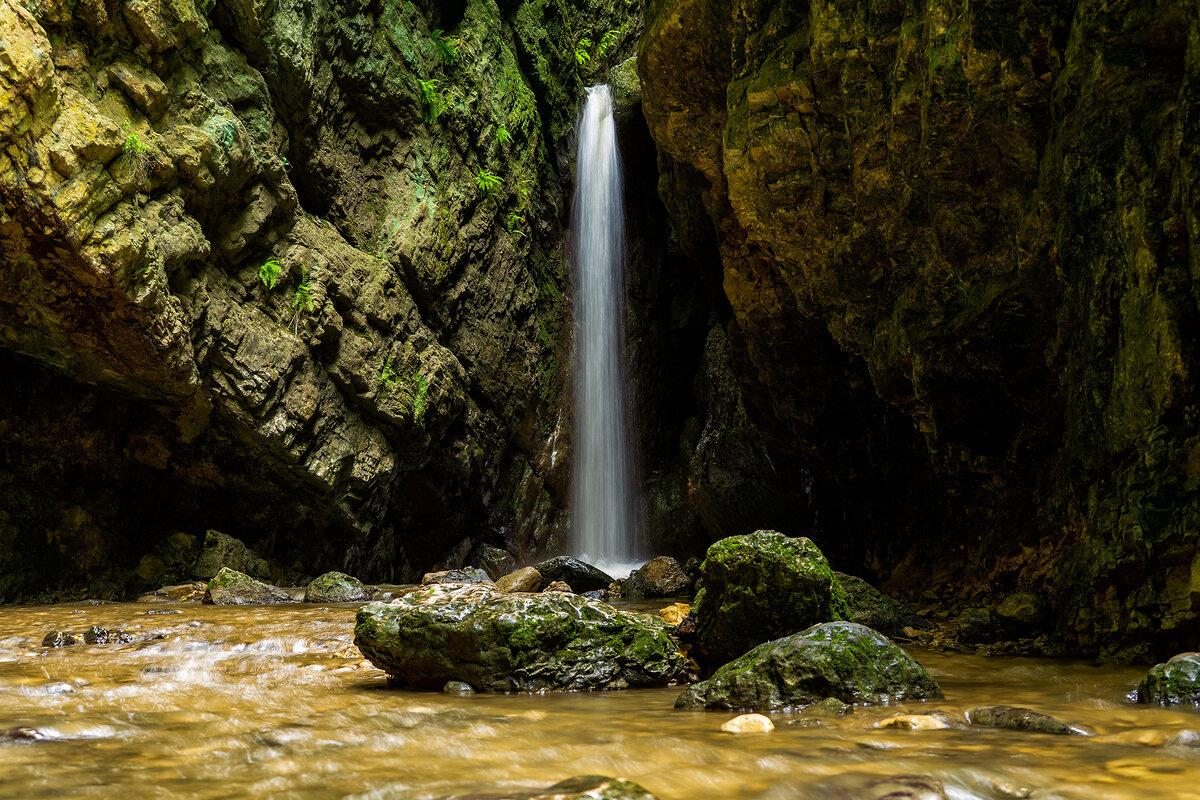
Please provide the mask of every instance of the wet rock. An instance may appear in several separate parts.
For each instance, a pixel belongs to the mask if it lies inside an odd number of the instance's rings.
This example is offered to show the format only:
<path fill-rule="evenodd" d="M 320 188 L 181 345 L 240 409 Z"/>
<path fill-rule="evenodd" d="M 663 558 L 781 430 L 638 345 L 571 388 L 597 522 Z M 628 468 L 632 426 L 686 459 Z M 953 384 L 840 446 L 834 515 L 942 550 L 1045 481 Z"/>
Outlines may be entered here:
<path fill-rule="evenodd" d="M 308 584 L 305 591 L 304 601 L 310 603 L 339 603 L 364 602 L 371 599 L 371 591 L 360 581 L 356 578 L 340 572 L 332 571 L 317 577 Z"/>
<path fill-rule="evenodd" d="M 460 681 L 451 681 L 446 683 L 442 690 L 444 694 L 453 695 L 465 696 L 475 694 L 475 691 L 470 684 Z"/>
<path fill-rule="evenodd" d="M 47 634 L 42 641 L 42 646 L 55 648 L 75 645 L 80 643 L 80 638 L 76 635 L 72 633 L 64 631 L 54 631 Z"/>
<path fill-rule="evenodd" d="M 623 578 L 619 578 L 612 581 L 604 591 L 606 598 L 614 600 L 621 599 L 624 593 L 624 586 L 627 579 Z"/>
<path fill-rule="evenodd" d="M 1031 628 L 1035 628 L 1045 622 L 1047 611 L 1047 604 L 1040 596 L 1027 592 L 1020 592 L 1009 595 L 996 609 L 995 613 L 1001 622 L 1009 631 L 1017 633 L 1024 632 Z"/>
<path fill-rule="evenodd" d="M 861 624 L 890 636 L 904 636 L 906 627 L 922 629 L 928 626 L 928 621 L 904 604 L 878 591 L 863 579 L 835 571 L 838 581 L 846 592 L 849 611 L 847 619 Z"/>
<path fill-rule="evenodd" d="M 506 550 L 484 543 L 479 543 L 471 551 L 467 558 L 468 564 L 483 569 L 492 580 L 496 580 L 514 570 L 516 561 L 512 554 Z"/>
<path fill-rule="evenodd" d="M 959 632 L 958 637 L 960 641 L 970 644 L 979 644 L 997 642 L 1001 637 L 1001 625 L 998 617 L 989 609 L 977 607 L 964 609 L 958 618 Z"/>
<path fill-rule="evenodd" d="M 560 580 L 552 582 L 541 591 L 546 592 L 554 592 L 573 593 L 571 586 L 565 582 Z"/>
<path fill-rule="evenodd" d="M 658 614 L 668 625 L 675 626 L 680 625 L 690 612 L 691 608 L 690 604 L 680 603 L 675 603 L 659 610 Z"/>
<path fill-rule="evenodd" d="M 43 740 L 47 738 L 45 734 L 34 728 L 24 726 L 20 726 L 4 730 L 0 730 L 0 740 L 17 741 L 34 741 Z"/>
<path fill-rule="evenodd" d="M 414 687 L 441 688 L 447 681 L 465 681 L 480 691 L 526 691 L 624 688 L 630 686 L 662 686 L 687 679 L 686 663 L 660 620 L 652 616 L 619 611 L 603 603 L 564 593 L 505 594 L 483 586 L 432 586 L 407 595 L 388 605 L 373 603 L 358 610 L 354 641 L 366 657 L 389 674 L 394 682 Z"/>
<path fill-rule="evenodd" d="M 853 713 L 853 706 L 843 702 L 835 697 L 827 697 L 804 708 L 805 713 L 815 714 L 829 716 L 842 716 Z"/>
<path fill-rule="evenodd" d="M 166 602 L 176 601 L 178 602 L 201 601 L 208 585 L 203 582 L 189 583 L 163 586 L 153 592 L 140 596 L 138 602 L 143 603 Z"/>
<path fill-rule="evenodd" d="M 1151 668 L 1128 698 L 1142 704 L 1178 705 L 1191 705 L 1200 706 L 1200 653 L 1183 653 L 1174 656 L 1166 662 L 1158 664 Z"/>
<path fill-rule="evenodd" d="M 941 698 L 942 694 L 936 682 L 914 659 L 878 632 L 852 622 L 833 622 L 816 625 L 802 632 L 761 645 L 717 670 L 711 678 L 686 689 L 677 700 L 675 708 L 718 708 L 762 711 L 784 709 L 806 705 L 830 697 L 852 704 L 880 704 L 899 701 Z"/>
<path fill-rule="evenodd" d="M 877 723 L 876 727 L 883 729 L 924 730 L 937 730 L 946 729 L 951 727 L 949 722 L 935 715 L 923 715 L 907 714 L 888 718 Z"/>
<path fill-rule="evenodd" d="M 537 592 L 542 586 L 542 577 L 538 570 L 532 567 L 525 567 L 500 577 L 496 582 L 496 589 L 503 592 Z"/>
<path fill-rule="evenodd" d="M 203 604 L 228 605 L 245 605 L 276 604 L 292 602 L 291 596 L 280 588 L 255 579 L 250 576 L 226 567 L 221 569 L 208 584 L 203 600 Z"/>
<path fill-rule="evenodd" d="M 852 774 L 835 777 L 818 785 L 819 797 L 841 800 L 949 800 L 942 781 L 929 776 L 907 775 L 881 777 L 877 775 Z"/>
<path fill-rule="evenodd" d="M 534 565 L 545 582 L 550 583 L 560 580 L 567 583 L 578 591 L 589 591 L 608 588 L 613 581 L 612 577 L 591 565 L 569 556 L 558 556 Z"/>
<path fill-rule="evenodd" d="M 84 643 L 91 644 L 128 643 L 134 641 L 133 637 L 123 631 L 107 629 L 99 626 L 91 626 L 84 634 Z"/>
<path fill-rule="evenodd" d="M 817 623 L 844 618 L 848 613 L 845 594 L 820 550 L 807 538 L 792 538 L 773 531 L 759 531 L 749 535 L 730 537 L 714 543 L 709 549 L 701 567 L 702 585 L 694 600 L 692 614 L 696 619 L 696 653 L 707 661 L 722 663 L 743 654 L 756 645 L 803 630 Z"/>
<path fill-rule="evenodd" d="M 565 780 L 546 789 L 487 794 L 460 795 L 442 798 L 442 800 L 657 800 L 657 798 L 638 784 L 626 780 L 599 776 L 580 776 Z"/>
<path fill-rule="evenodd" d="M 735 734 L 758 733 L 768 733 L 774 730 L 775 726 L 769 718 L 760 714 L 753 713 L 749 714 L 742 714 L 727 721 L 720 726 L 721 731 Z"/>
<path fill-rule="evenodd" d="M 1025 708 L 1004 706 L 975 707 L 967 712 L 968 723 L 975 726 L 1000 728 L 1061 735 L 1082 734 L 1087 733 L 1080 728 L 1066 724 L 1050 716 Z"/>
<path fill-rule="evenodd" d="M 472 584 L 493 585 L 493 581 L 484 570 L 472 567 L 466 568 L 440 571 L 425 574 L 421 580 L 422 585 L 453 584 Z"/>
<path fill-rule="evenodd" d="M 195 568 L 195 578 L 210 579 L 214 577 L 223 569 L 227 568 L 264 581 L 270 577 L 270 569 L 268 563 L 240 540 L 215 530 L 208 530 L 205 535 L 204 543 Z"/>
<path fill-rule="evenodd" d="M 642 599 L 671 597 L 685 592 L 692 583 L 674 558 L 659 556 L 648 562 L 630 576 L 626 581 L 623 588 L 623 596 L 629 599 Z"/>
<path fill-rule="evenodd" d="M 608 595 L 606 591 L 602 590 L 593 590 L 591 591 L 579 593 L 580 595 L 589 599 L 604 601 L 608 599 Z"/>

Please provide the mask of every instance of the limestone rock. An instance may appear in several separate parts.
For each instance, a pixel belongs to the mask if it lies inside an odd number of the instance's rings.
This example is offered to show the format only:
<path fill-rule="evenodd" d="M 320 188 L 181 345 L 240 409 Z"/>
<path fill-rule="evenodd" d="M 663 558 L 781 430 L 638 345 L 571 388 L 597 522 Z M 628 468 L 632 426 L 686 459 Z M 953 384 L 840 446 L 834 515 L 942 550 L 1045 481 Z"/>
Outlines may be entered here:
<path fill-rule="evenodd" d="M 287 603 L 292 602 L 291 596 L 280 588 L 255 579 L 247 575 L 224 566 L 209 582 L 203 600 L 203 604 L 226 605 L 250 605 Z"/>
<path fill-rule="evenodd" d="M 215 530 L 210 530 L 206 532 L 203 546 L 194 570 L 195 577 L 202 579 L 211 579 L 225 568 L 239 572 L 264 581 L 270 577 L 270 568 L 266 561 L 251 550 L 240 540 Z"/>
<path fill-rule="evenodd" d="M 496 580 L 502 576 L 511 572 L 515 569 L 516 562 L 512 554 L 507 550 L 484 543 L 479 543 L 469 553 L 467 560 L 469 565 L 478 567 L 484 570 L 492 580 Z"/>
<path fill-rule="evenodd" d="M 563 581 L 559 580 L 557 581 L 553 581 L 542 589 L 543 592 L 552 592 L 573 593 L 573 591 L 569 584 Z"/>
<path fill-rule="evenodd" d="M 438 585 L 409 594 L 390 604 L 371 603 L 358 611 L 354 641 L 365 656 L 399 684 L 437 689 L 454 680 L 467 682 L 481 692 L 604 689 L 634 686 L 662 686 L 687 679 L 686 665 L 661 621 L 651 616 L 621 612 L 605 604 L 566 593 L 505 594 L 488 587 Z"/>
<path fill-rule="evenodd" d="M 928 626 L 928 621 L 904 604 L 880 592 L 860 578 L 835 571 L 837 579 L 846 592 L 849 611 L 847 619 L 873 629 L 890 636 L 903 636 L 905 627 L 923 629 Z"/>
<path fill-rule="evenodd" d="M 675 559 L 665 556 L 659 556 L 646 563 L 629 577 L 622 588 L 624 596 L 630 599 L 662 598 L 675 596 L 687 590 L 691 583 Z"/>
<path fill-rule="evenodd" d="M 723 732 L 736 734 L 757 733 L 768 733 L 774 730 L 775 726 L 769 717 L 759 714 L 742 714 L 723 723 L 720 728 Z"/>
<path fill-rule="evenodd" d="M 680 603 L 675 603 L 670 606 L 660 609 L 658 613 L 661 618 L 670 626 L 678 626 L 687 617 L 690 612 L 691 608 L 690 604 Z"/>
<path fill-rule="evenodd" d="M 1086 733 L 1082 729 L 1062 722 L 1048 715 L 1025 708 L 1002 706 L 975 707 L 967 712 L 967 719 L 971 725 L 1000 728 L 1062 735 L 1079 734 Z"/>
<path fill-rule="evenodd" d="M 303 601 L 310 603 L 340 603 L 363 602 L 371 599 L 371 591 L 357 578 L 335 571 L 326 573 L 316 578 L 307 585 Z"/>
<path fill-rule="evenodd" d="M 542 578 L 537 569 L 532 567 L 525 567 L 496 579 L 495 589 L 502 592 L 537 592 L 541 588 Z"/>
<path fill-rule="evenodd" d="M 831 622 L 816 625 L 802 632 L 761 645 L 717 670 L 710 679 L 690 686 L 676 700 L 676 708 L 714 708 L 763 711 L 799 707 L 829 697 L 851 704 L 873 704 L 942 698 L 939 686 L 914 659 L 879 633 L 852 622 Z"/>
<path fill-rule="evenodd" d="M 425 574 L 422 578 L 421 585 L 449 584 L 474 584 L 493 585 L 492 580 L 485 571 L 479 568 L 470 567 L 461 569 L 447 570 Z"/>
<path fill-rule="evenodd" d="M 773 531 L 760 531 L 752 534 L 723 539 L 710 547 L 701 568 L 702 588 L 696 593 L 691 612 L 696 619 L 696 651 L 708 661 L 722 663 L 743 654 L 755 645 L 808 628 L 816 623 L 845 618 L 848 612 L 845 594 L 820 550 L 807 538 L 790 538 Z"/>
<path fill-rule="evenodd" d="M 1200 653 L 1181 653 L 1170 658 L 1167 662 L 1158 664 L 1151 668 L 1129 697 L 1139 703 L 1166 705 L 1187 705 L 1200 706 Z"/>
<path fill-rule="evenodd" d="M 557 556 L 534 565 L 545 582 L 564 581 L 579 592 L 607 589 L 614 580 L 596 567 L 569 556 Z"/>

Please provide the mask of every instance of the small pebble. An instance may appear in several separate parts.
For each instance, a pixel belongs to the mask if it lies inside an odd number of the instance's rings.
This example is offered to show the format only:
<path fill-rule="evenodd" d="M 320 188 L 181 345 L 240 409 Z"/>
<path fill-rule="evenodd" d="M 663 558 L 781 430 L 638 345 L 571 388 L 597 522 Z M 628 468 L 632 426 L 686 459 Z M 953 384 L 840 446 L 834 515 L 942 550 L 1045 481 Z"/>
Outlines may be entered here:
<path fill-rule="evenodd" d="M 734 734 L 757 733 L 768 733 L 774 730 L 775 726 L 769 718 L 760 714 L 744 714 L 729 720 L 720 726 L 721 731 Z"/>

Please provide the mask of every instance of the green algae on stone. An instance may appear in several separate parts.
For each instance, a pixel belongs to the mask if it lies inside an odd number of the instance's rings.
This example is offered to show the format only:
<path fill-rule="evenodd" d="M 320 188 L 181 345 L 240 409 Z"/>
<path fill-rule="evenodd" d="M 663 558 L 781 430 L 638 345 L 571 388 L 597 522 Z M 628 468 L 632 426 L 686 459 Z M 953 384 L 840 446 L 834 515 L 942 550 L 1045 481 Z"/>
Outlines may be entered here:
<path fill-rule="evenodd" d="M 831 697 L 850 704 L 884 704 L 909 700 L 941 699 L 943 695 L 937 683 L 911 656 L 877 632 L 856 623 L 838 621 L 819 624 L 799 633 L 760 645 L 739 658 L 719 668 L 710 679 L 690 686 L 677 699 L 676 708 L 712 708 L 761 711 L 787 709 L 815 703 Z"/>
<path fill-rule="evenodd" d="M 450 681 L 463 681 L 484 692 L 605 689 L 667 685 L 687 680 L 686 662 L 660 620 L 652 616 L 619 611 L 603 603 L 571 594 L 504 594 L 487 587 L 434 585 L 411 593 L 390 604 L 372 603 L 358 610 L 354 641 L 364 655 L 400 685 L 438 690 Z"/>
<path fill-rule="evenodd" d="M 317 577 L 307 585 L 304 598 L 305 602 L 314 603 L 327 603 L 360 602 L 370 599 L 371 593 L 361 581 L 354 577 L 337 571 L 331 571 Z"/>
<path fill-rule="evenodd" d="M 1200 706 L 1200 653 L 1181 653 L 1162 663 L 1156 665 L 1150 669 L 1130 695 L 1130 699 L 1142 704 L 1176 705 L 1191 705 Z"/>
<path fill-rule="evenodd" d="M 710 547 L 701 568 L 702 589 L 697 593 L 692 611 L 696 621 L 697 652 L 707 660 L 720 663 L 740 655 L 756 645 L 809 627 L 817 623 L 847 618 L 849 611 L 845 593 L 821 551 L 807 537 L 792 538 L 773 531 L 759 531 L 752 534 L 723 539 Z"/>
<path fill-rule="evenodd" d="M 275 604 L 292 602 L 291 596 L 280 588 L 263 582 L 243 573 L 224 567 L 209 582 L 202 602 L 206 604 L 225 605 L 248 605 Z"/>

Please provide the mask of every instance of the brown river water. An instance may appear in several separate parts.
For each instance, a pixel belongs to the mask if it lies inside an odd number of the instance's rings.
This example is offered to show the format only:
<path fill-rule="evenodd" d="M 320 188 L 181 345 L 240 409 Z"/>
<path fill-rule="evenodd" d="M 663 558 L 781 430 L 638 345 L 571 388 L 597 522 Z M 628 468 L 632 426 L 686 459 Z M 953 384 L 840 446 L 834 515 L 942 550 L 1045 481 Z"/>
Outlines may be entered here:
<path fill-rule="evenodd" d="M 384 676 L 352 648 L 354 606 L 213 607 L 184 603 L 0 607 L 0 731 L 24 725 L 46 737 L 35 741 L 0 741 L 0 798 L 417 798 L 544 787 L 576 774 L 607 774 L 636 780 L 664 800 L 703 798 L 877 798 L 887 793 L 878 778 L 918 774 L 942 781 L 948 798 L 1200 798 L 1200 711 L 1138 707 L 1123 700 L 1145 669 L 1036 659 L 912 652 L 943 686 L 946 701 L 860 709 L 845 717 L 823 718 L 820 728 L 788 724 L 801 716 L 773 714 L 777 728 L 770 734 L 734 735 L 719 732 L 729 713 L 673 711 L 678 688 L 566 694 L 453 696 L 388 688 Z M 900 712 L 963 711 L 983 703 L 1027 706 L 1093 730 L 1094 736 L 1057 736 L 1002 730 L 883 730 L 876 723 Z M 90 625 L 122 629 L 138 638 L 161 637 L 135 643 L 46 648 L 40 642 L 53 629 L 84 633 Z"/>

